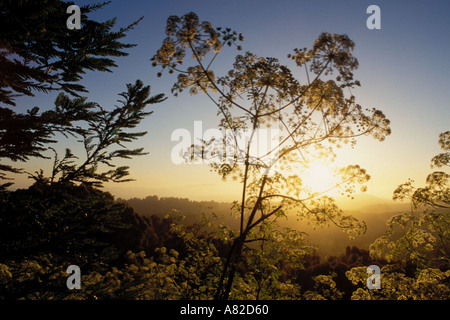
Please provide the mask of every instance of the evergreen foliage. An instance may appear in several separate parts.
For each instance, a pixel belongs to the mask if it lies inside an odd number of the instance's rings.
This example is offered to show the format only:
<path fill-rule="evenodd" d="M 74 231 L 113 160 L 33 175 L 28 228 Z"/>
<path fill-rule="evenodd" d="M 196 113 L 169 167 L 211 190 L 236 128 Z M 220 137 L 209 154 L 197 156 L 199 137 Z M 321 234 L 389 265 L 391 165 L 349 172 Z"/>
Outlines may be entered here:
<path fill-rule="evenodd" d="M 127 32 L 137 25 L 142 18 L 117 31 L 113 31 L 116 21 L 115 17 L 102 23 L 88 18 L 89 14 L 106 6 L 110 2 L 105 2 L 93 5 L 86 5 L 81 7 L 81 20 L 82 26 L 80 30 L 70 30 L 65 26 L 68 15 L 66 11 L 69 6 L 76 3 L 57 0 L 19 1 L 7 0 L 0 3 L 0 62 L 2 66 L 0 70 L 0 102 L 7 104 L 14 105 L 14 97 L 18 95 L 33 95 L 33 91 L 47 92 L 57 90 L 62 90 L 73 95 L 88 91 L 85 87 L 78 83 L 87 70 L 112 72 L 111 68 L 117 66 L 112 57 L 120 57 L 129 55 L 124 50 L 135 46 L 135 44 L 128 44 L 121 41 L 125 37 Z"/>
<path fill-rule="evenodd" d="M 66 11 L 68 6 L 75 3 L 56 0 L 22 1 L 7 0 L 0 2 L 0 103 L 15 106 L 15 97 L 22 95 L 33 96 L 35 91 L 42 92 L 63 91 L 75 96 L 88 90 L 79 82 L 87 70 L 112 72 L 111 68 L 118 66 L 112 58 L 129 55 L 125 50 L 136 45 L 122 42 L 128 31 L 135 27 L 142 18 L 117 31 L 113 31 L 116 19 L 112 18 L 102 23 L 88 18 L 88 14 L 106 6 L 108 2 L 81 7 L 82 17 L 82 28 L 78 30 L 69 30 L 66 26 L 67 15 Z M 68 134 L 79 131 L 72 126 L 72 122 L 83 120 L 90 121 L 86 116 L 92 115 L 83 108 L 78 109 L 84 100 L 75 100 L 73 105 L 59 106 L 67 96 L 60 95 L 56 102 L 57 106 L 55 110 L 39 112 L 39 108 L 35 107 L 20 115 L 9 108 L 0 106 L 0 159 L 7 159 L 13 161 L 25 161 L 32 157 L 45 158 L 44 151 L 48 150 L 48 144 L 55 142 L 53 138 L 56 133 Z M 20 169 L 9 164 L 0 164 L 0 179 L 7 180 L 7 173 L 21 173 Z M 120 173 L 116 170 L 118 180 L 125 172 Z M 9 182 L 3 184 L 3 188 L 13 184 Z"/>

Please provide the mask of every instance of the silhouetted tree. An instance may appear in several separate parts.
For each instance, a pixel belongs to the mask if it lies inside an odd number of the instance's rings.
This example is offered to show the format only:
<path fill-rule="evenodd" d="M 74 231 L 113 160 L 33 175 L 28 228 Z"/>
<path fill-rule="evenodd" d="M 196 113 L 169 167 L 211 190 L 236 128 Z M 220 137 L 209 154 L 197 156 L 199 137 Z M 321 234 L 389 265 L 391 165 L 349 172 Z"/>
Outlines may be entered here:
<path fill-rule="evenodd" d="M 108 3 L 83 6 L 82 30 L 67 30 L 66 25 L 66 9 L 73 2 L 50 1 L 4 1 L 0 3 L 0 103 L 13 105 L 16 95 L 32 95 L 36 91 L 60 91 L 53 109 L 40 113 L 36 107 L 20 115 L 8 108 L 0 107 L 0 158 L 15 161 L 26 161 L 31 157 L 47 158 L 46 151 L 54 151 L 53 167 L 49 175 L 42 170 L 28 174 L 37 181 L 27 190 L 6 191 L 4 183 L 0 189 L 0 298 L 55 299 L 67 297 L 65 268 L 71 264 L 76 264 L 93 277 L 93 289 L 85 294 L 90 298 L 95 298 L 99 288 L 97 273 L 116 268 L 129 250 L 140 251 L 153 250 L 165 241 L 153 233 L 153 219 L 140 217 L 126 204 L 116 202 L 111 195 L 96 188 L 108 181 L 121 182 L 128 181 L 128 166 L 116 166 L 115 162 L 118 158 L 127 159 L 145 154 L 143 148 L 129 149 L 127 144 L 145 135 L 146 131 L 134 131 L 142 119 L 153 112 L 145 110 L 148 105 L 163 102 L 164 94 L 150 96 L 150 87 L 138 80 L 133 84 L 127 84 L 127 90 L 120 94 L 119 106 L 106 108 L 77 95 L 88 90 L 78 83 L 85 71 L 109 71 L 116 63 L 109 58 L 128 55 L 122 50 L 135 45 L 121 43 L 121 39 L 138 21 L 116 32 L 112 31 L 115 18 L 102 23 L 87 19 L 86 14 L 103 7 Z M 74 139 L 84 147 L 84 154 L 75 154 L 67 147 L 62 158 L 53 143 L 60 142 L 64 137 Z M 0 179 L 7 179 L 6 172 L 18 173 L 23 171 L 10 165 L 0 164 Z M 170 228 L 170 223 L 165 220 L 157 226 L 160 235 Z M 102 296 L 112 296 L 109 291 Z M 72 98 L 63 92 L 76 96 Z"/>
<path fill-rule="evenodd" d="M 112 31 L 116 21 L 115 17 L 102 23 L 88 18 L 89 14 L 106 6 L 111 1 L 90 5 L 81 6 L 81 30 L 71 30 L 66 27 L 66 21 L 69 16 L 66 12 L 67 8 L 76 3 L 57 0 L 19 1 L 7 0 L 0 3 L 0 63 L 2 67 L 0 71 L 0 102 L 14 105 L 13 97 L 19 94 L 32 95 L 34 90 L 47 92 L 51 90 L 62 90 L 75 95 L 79 92 L 87 92 L 86 88 L 77 82 L 81 79 L 86 70 L 111 72 L 111 68 L 116 66 L 115 62 L 109 57 L 117 57 L 129 55 L 123 50 L 136 45 L 120 42 L 129 30 L 136 26 L 140 19 L 117 31 Z"/>
<path fill-rule="evenodd" d="M 117 66 L 112 58 L 129 55 L 123 50 L 136 46 L 120 41 L 141 19 L 117 31 L 112 30 L 116 22 L 115 18 L 100 22 L 87 18 L 89 14 L 104 7 L 110 2 L 81 6 L 81 30 L 69 30 L 65 24 L 69 16 L 66 12 L 67 7 L 75 3 L 56 0 L 20 1 L 8 0 L 0 2 L 0 104 L 15 105 L 14 98 L 21 95 L 33 96 L 34 92 L 64 91 L 77 96 L 81 92 L 88 92 L 79 82 L 86 70 L 111 72 L 111 68 Z M 78 121 L 84 115 L 77 110 L 62 108 L 39 114 L 39 109 L 35 107 L 24 114 L 19 114 L 5 107 L 0 107 L 0 158 L 16 161 L 25 161 L 32 157 L 45 157 L 42 152 L 47 149 L 45 145 L 53 141 L 52 136 L 57 132 L 69 132 L 72 121 Z M 7 172 L 18 173 L 22 170 L 10 165 L 0 163 L 0 178 L 5 180 Z"/>
<path fill-rule="evenodd" d="M 143 148 L 127 149 L 124 145 L 144 135 L 148 132 L 133 132 L 129 130 L 136 127 L 144 117 L 153 113 L 144 111 L 145 107 L 150 104 L 160 103 L 165 100 L 164 95 L 150 96 L 150 86 L 144 86 L 141 80 L 137 80 L 135 84 L 127 84 L 127 91 L 119 94 L 125 100 L 120 100 L 121 106 L 117 106 L 111 111 L 107 111 L 96 103 L 86 102 L 86 98 L 79 98 L 71 99 L 62 93 L 55 100 L 56 110 L 75 109 L 85 113 L 83 127 L 79 126 L 69 132 L 83 144 L 85 152 L 84 158 L 79 164 L 75 162 L 82 157 L 74 155 L 71 150 L 67 147 L 64 157 L 60 159 L 57 152 L 53 149 L 55 153 L 53 169 L 50 177 L 45 177 L 42 170 L 31 176 L 37 181 L 53 183 L 58 182 L 76 182 L 87 183 L 99 186 L 108 181 L 119 182 L 131 181 L 131 179 L 123 179 L 129 174 L 127 166 L 116 167 L 112 162 L 117 158 L 131 159 L 131 157 L 145 155 Z M 100 165 L 105 166 L 111 170 L 100 172 Z"/>
<path fill-rule="evenodd" d="M 332 223 L 357 234 L 364 232 L 365 226 L 352 217 L 344 216 L 330 197 L 323 197 L 304 186 L 299 174 L 313 156 L 326 155 L 333 157 L 333 149 L 343 143 L 355 143 L 358 136 L 370 135 L 381 141 L 390 133 L 389 122 L 381 111 L 374 109 L 364 109 L 356 103 L 354 95 L 347 96 L 343 90 L 360 85 L 353 77 L 353 72 L 359 64 L 351 53 L 355 44 L 345 35 L 322 33 L 314 43 L 312 49 L 295 49 L 293 54 L 288 56 L 306 73 L 307 83 L 301 84 L 288 67 L 281 64 L 278 59 L 261 57 L 249 52 L 237 55 L 233 66 L 225 76 L 217 77 L 211 67 L 225 46 L 235 46 L 238 50 L 243 49 L 238 44 L 244 37 L 229 28 L 214 28 L 209 21 L 200 21 L 196 13 L 189 13 L 181 17 L 173 16 L 168 18 L 165 38 L 160 48 L 152 58 L 153 65 L 162 67 L 160 74 L 165 70 L 179 75 L 171 91 L 176 95 L 188 88 L 191 94 L 204 93 L 210 98 L 221 116 L 219 128 L 237 133 L 231 137 L 208 140 L 190 156 L 204 155 L 205 150 L 211 154 L 223 154 L 221 149 L 224 144 L 233 144 L 236 152 L 228 161 L 213 162 L 212 167 L 224 178 L 231 177 L 242 182 L 242 198 L 235 205 L 236 212 L 240 215 L 240 233 L 234 237 L 229 253 L 224 263 L 223 271 L 216 294 L 216 299 L 228 299 L 238 266 L 241 262 L 243 248 L 248 241 L 255 241 L 251 237 L 252 231 L 265 222 L 284 216 L 284 210 L 297 206 L 300 217 L 307 217 L 320 224 Z M 276 146 L 271 146 L 265 155 L 253 156 L 250 149 L 258 129 L 277 125 L 282 136 Z M 354 183 L 365 183 L 370 176 L 356 164 L 340 170 L 342 181 L 336 184 L 346 195 L 354 191 Z M 251 133 L 244 146 L 238 144 L 238 134 L 246 131 Z M 187 66 L 189 56 L 193 64 Z M 276 164 L 280 170 L 273 170 Z"/>

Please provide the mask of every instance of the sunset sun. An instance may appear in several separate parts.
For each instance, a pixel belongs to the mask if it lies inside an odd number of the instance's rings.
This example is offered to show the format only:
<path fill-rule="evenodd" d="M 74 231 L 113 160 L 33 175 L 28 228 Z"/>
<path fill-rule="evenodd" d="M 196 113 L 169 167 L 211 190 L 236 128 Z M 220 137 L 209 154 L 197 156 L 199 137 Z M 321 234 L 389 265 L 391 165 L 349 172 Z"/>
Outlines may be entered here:
<path fill-rule="evenodd" d="M 330 167 L 326 165 L 321 162 L 314 162 L 303 172 L 302 179 L 305 186 L 306 187 L 310 188 L 312 192 L 324 192 L 334 187 L 337 183 L 337 178 Z"/>

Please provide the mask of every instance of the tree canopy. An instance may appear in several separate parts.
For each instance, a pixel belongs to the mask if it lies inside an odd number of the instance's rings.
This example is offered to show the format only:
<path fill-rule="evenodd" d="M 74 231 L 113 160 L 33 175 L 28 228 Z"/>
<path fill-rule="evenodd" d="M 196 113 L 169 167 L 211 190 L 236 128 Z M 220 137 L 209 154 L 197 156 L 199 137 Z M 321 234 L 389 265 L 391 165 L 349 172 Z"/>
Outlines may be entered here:
<path fill-rule="evenodd" d="M 106 6 L 110 1 L 81 7 L 81 22 L 82 26 L 80 30 L 71 30 L 66 27 L 67 13 L 67 8 L 76 3 L 57 0 L 20 1 L 8 0 L 0 3 L 0 62 L 2 66 L 0 73 L 0 101 L 7 104 L 14 105 L 14 97 L 18 95 L 33 95 L 34 90 L 46 92 L 60 90 L 76 95 L 80 92 L 87 92 L 86 88 L 78 83 L 87 70 L 112 72 L 111 68 L 117 66 L 112 57 L 128 56 L 125 50 L 136 45 L 122 42 L 127 32 L 137 25 L 142 18 L 116 31 L 112 31 L 116 23 L 115 17 L 103 22 L 89 19 L 89 14 Z"/>
<path fill-rule="evenodd" d="M 27 160 L 32 157 L 47 158 L 46 152 L 50 143 L 57 142 L 54 138 L 57 133 L 65 135 L 77 133 L 85 136 L 87 142 L 92 141 L 94 128 L 84 131 L 74 125 L 81 121 L 88 122 L 103 121 L 103 129 L 110 129 L 112 118 L 120 116 L 120 112 L 129 112 L 128 119 L 115 123 L 121 127 L 130 127 L 133 121 L 139 121 L 144 115 L 137 105 L 133 107 L 131 99 L 137 99 L 136 103 L 146 104 L 156 102 L 161 96 L 146 102 L 142 97 L 149 88 L 145 88 L 137 93 L 144 86 L 136 82 L 135 92 L 128 92 L 128 106 L 109 114 L 111 119 L 101 119 L 101 112 L 92 112 L 93 103 L 85 104 L 86 99 L 80 97 L 78 93 L 87 92 L 86 88 L 79 83 L 86 71 L 103 71 L 112 72 L 112 68 L 117 66 L 113 58 L 127 56 L 126 49 L 136 46 L 122 41 L 128 32 L 137 25 L 142 18 L 117 31 L 113 30 L 116 23 L 115 17 L 103 22 L 89 19 L 89 14 L 106 6 L 110 2 L 81 6 L 81 30 L 70 30 L 66 27 L 67 7 L 75 3 L 56 0 L 44 1 L 7 1 L 0 3 L 0 88 L 0 102 L 6 105 L 15 106 L 14 98 L 21 95 L 33 96 L 36 91 L 47 93 L 57 91 L 62 91 L 78 97 L 73 101 L 66 95 L 60 94 L 55 102 L 56 108 L 42 112 L 38 107 L 31 108 L 24 114 L 17 113 L 10 108 L 0 106 L 0 159 L 7 159 L 14 162 Z M 8 173 L 22 173 L 21 169 L 9 164 L 2 163 L 0 167 L 0 179 L 8 180 Z M 57 171 L 67 165 L 69 160 L 73 160 L 71 153 L 67 153 L 60 164 L 55 164 Z M 119 143 L 136 138 L 136 133 L 129 136 L 122 132 L 117 141 Z M 124 167 L 121 174 L 117 168 L 114 172 L 116 176 L 109 179 L 118 179 L 125 174 Z M 131 156 L 125 150 L 108 156 Z M 2 183 L 3 187 L 9 186 L 12 182 Z M 104 149 L 106 140 L 102 141 L 101 149 Z"/>

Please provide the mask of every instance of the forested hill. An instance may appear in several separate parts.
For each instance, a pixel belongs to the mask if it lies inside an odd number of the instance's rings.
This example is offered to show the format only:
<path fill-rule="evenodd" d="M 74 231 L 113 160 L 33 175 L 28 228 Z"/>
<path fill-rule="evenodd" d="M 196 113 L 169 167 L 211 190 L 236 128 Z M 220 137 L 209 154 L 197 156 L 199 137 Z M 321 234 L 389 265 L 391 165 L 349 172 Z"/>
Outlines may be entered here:
<path fill-rule="evenodd" d="M 196 215 L 213 211 L 217 213 L 228 213 L 232 204 L 230 203 L 210 201 L 193 201 L 186 198 L 166 197 L 160 197 L 153 195 L 142 199 L 138 198 L 133 198 L 126 200 L 119 198 L 117 201 L 126 202 L 135 209 L 137 213 L 147 216 L 155 215 L 160 216 L 164 216 L 172 210 L 179 210 L 186 215 Z"/>
<path fill-rule="evenodd" d="M 318 247 L 318 253 L 323 257 L 339 255 L 344 252 L 347 246 L 356 246 L 359 248 L 367 250 L 369 246 L 374 240 L 383 235 L 386 229 L 386 223 L 391 217 L 408 209 L 408 205 L 400 204 L 377 203 L 379 204 L 368 203 L 369 205 L 365 206 L 360 202 L 361 208 L 345 211 L 350 214 L 365 222 L 367 226 L 367 230 L 365 234 L 353 240 L 349 239 L 346 233 L 334 226 L 325 227 L 317 229 L 312 228 L 307 222 L 302 220 L 298 221 L 295 214 L 291 214 L 285 219 L 279 219 L 279 223 L 280 227 L 287 227 L 306 232 L 308 235 L 308 240 L 314 245 Z M 232 203 L 211 201 L 194 201 L 186 198 L 166 197 L 160 197 L 153 195 L 145 198 L 118 199 L 118 201 L 127 203 L 138 213 L 144 216 L 150 216 L 154 215 L 162 218 L 174 210 L 178 211 L 186 217 L 185 223 L 192 224 L 199 222 L 203 215 L 210 218 L 213 225 L 224 224 L 233 228 L 238 228 L 238 219 L 231 217 Z"/>

